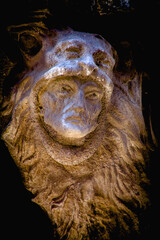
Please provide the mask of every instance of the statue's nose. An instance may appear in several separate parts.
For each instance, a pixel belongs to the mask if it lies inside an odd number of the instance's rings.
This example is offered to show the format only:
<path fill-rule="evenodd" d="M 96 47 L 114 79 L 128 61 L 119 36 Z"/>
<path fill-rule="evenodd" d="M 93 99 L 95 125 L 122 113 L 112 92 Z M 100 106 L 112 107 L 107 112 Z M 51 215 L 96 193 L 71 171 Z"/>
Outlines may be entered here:
<path fill-rule="evenodd" d="M 75 111 L 76 109 L 76 112 L 83 112 L 85 108 L 84 94 L 82 90 L 78 90 L 80 91 L 75 95 L 74 101 L 73 99 L 73 105 Z"/>
<path fill-rule="evenodd" d="M 90 75 L 93 71 L 97 71 L 98 69 L 98 67 L 94 61 L 93 57 L 91 55 L 87 55 L 80 59 L 79 63 L 80 67 L 82 67 L 86 74 L 86 75 Z"/>

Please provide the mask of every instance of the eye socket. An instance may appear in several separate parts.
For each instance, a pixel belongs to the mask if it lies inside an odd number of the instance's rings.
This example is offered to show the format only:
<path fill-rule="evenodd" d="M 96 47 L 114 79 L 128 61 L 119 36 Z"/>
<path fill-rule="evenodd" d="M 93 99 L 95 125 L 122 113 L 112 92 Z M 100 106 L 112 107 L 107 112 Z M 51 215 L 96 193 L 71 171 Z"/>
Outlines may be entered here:
<path fill-rule="evenodd" d="M 102 67 L 108 67 L 106 68 L 110 67 L 110 62 L 109 61 L 106 53 L 99 50 L 93 54 L 93 57 L 95 62 L 97 66 Z"/>
<path fill-rule="evenodd" d="M 28 33 L 29 34 L 25 33 L 24 33 L 20 35 L 19 44 L 20 48 L 28 55 L 30 56 L 34 56 L 39 52 L 42 47 L 42 42 L 36 37 Z"/>
<path fill-rule="evenodd" d="M 77 46 L 70 46 L 66 48 L 65 51 L 79 53 L 80 52 L 80 48 Z"/>
<path fill-rule="evenodd" d="M 68 85 L 62 85 L 58 90 L 58 94 L 62 96 L 70 95 L 73 91 L 73 89 Z"/>
<path fill-rule="evenodd" d="M 85 94 L 85 95 L 88 100 L 101 100 L 102 96 L 102 93 L 101 93 L 97 91 L 92 91 Z"/>
<path fill-rule="evenodd" d="M 69 59 L 76 58 L 80 57 L 81 53 L 81 47 L 79 46 L 70 46 L 66 48 L 65 51 L 64 51 Z"/>

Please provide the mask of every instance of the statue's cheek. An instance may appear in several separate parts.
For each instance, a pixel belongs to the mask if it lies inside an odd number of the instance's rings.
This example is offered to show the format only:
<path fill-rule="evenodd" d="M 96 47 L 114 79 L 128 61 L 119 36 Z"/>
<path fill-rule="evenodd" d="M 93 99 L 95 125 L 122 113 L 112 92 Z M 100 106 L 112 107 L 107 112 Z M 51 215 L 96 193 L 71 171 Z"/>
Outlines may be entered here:
<path fill-rule="evenodd" d="M 54 95 L 49 94 L 51 93 L 45 92 L 44 93 L 38 96 L 38 104 L 41 110 L 42 109 L 44 113 L 45 109 L 51 109 L 52 113 L 53 112 L 56 110 L 57 106 L 57 100 Z"/>
<path fill-rule="evenodd" d="M 93 121 L 97 120 L 98 117 L 102 109 L 102 105 L 101 102 L 97 102 L 99 103 L 90 103 L 86 104 L 86 112 L 89 119 L 90 117 L 91 122 L 93 119 Z"/>

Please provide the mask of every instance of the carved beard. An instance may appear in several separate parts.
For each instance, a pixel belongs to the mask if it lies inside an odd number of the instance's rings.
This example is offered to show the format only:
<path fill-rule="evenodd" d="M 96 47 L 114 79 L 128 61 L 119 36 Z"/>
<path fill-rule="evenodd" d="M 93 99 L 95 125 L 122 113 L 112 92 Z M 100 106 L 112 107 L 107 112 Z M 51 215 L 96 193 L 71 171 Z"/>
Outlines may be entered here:
<path fill-rule="evenodd" d="M 141 108 L 130 101 L 120 88 L 115 86 L 110 103 L 107 109 L 106 116 L 106 122 L 104 125 L 104 136 L 99 144 L 93 154 L 83 161 L 75 165 L 64 165 L 54 160 L 48 152 L 42 143 L 42 138 L 38 138 L 42 132 L 41 123 L 36 119 L 32 118 L 29 102 L 29 94 L 26 93 L 24 97 L 19 101 L 13 112 L 11 122 L 3 133 L 3 137 L 13 158 L 23 174 L 26 188 L 35 195 L 33 201 L 40 205 L 48 214 L 54 226 L 55 231 L 59 234 L 60 238 L 81 240 L 79 239 L 112 239 L 112 234 L 118 230 L 118 235 L 129 234 L 133 231 L 139 231 L 138 212 L 146 208 L 149 201 L 144 187 L 149 183 L 145 171 L 145 162 L 144 158 L 147 156 L 146 149 L 140 137 L 141 134 L 145 136 L 145 128 Z M 62 145 L 58 153 L 64 154 Z M 97 136 L 93 136 L 95 140 Z"/>

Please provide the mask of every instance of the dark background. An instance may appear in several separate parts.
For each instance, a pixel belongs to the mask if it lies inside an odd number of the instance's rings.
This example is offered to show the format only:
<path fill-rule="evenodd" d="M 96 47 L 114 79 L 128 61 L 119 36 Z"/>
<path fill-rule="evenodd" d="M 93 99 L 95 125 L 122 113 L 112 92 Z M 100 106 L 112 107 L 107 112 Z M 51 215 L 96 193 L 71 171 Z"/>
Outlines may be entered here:
<path fill-rule="evenodd" d="M 53 15 L 53 17 L 49 24 L 55 27 L 62 27 L 69 26 L 78 31 L 92 32 L 99 33 L 111 43 L 121 55 L 120 43 L 126 41 L 130 43 L 130 49 L 127 51 L 132 52 L 134 64 L 139 71 L 145 72 L 143 83 L 143 105 L 145 121 L 149 132 L 150 132 L 148 123 L 149 115 L 151 115 L 153 128 L 157 141 L 157 147 L 155 146 L 154 151 L 150 154 L 151 162 L 149 168 L 149 172 L 151 180 L 151 199 L 152 207 L 148 214 L 148 220 L 144 219 L 143 233 L 140 239 L 154 239 L 158 238 L 159 204 L 159 185 L 159 163 L 158 163 L 160 156 L 159 152 L 160 132 L 159 127 L 160 117 L 160 113 L 159 109 L 160 103 L 159 83 L 160 79 L 159 75 L 160 63 L 159 59 L 160 49 L 160 37 L 159 32 L 160 26 L 160 1 L 130 0 L 128 5 L 119 6 L 119 1 L 115 1 L 115 7 L 110 8 L 102 3 L 106 1 L 64 0 L 55 1 L 47 0 L 36 1 L 26 0 L 20 0 L 10 1 L 4 0 L 0 5 L 0 73 L 4 68 L 3 55 L 8 55 L 14 62 L 18 57 L 17 50 L 8 37 L 6 33 L 7 26 L 25 22 L 31 11 L 39 9 L 48 8 Z M 39 206 L 31 202 L 32 194 L 25 190 L 20 174 L 3 143 L 1 143 L 1 153 L 0 157 L 1 163 L 0 167 L 1 183 L 0 197 L 2 202 L 0 206 L 1 208 L 1 224 L 2 228 L 1 235 L 1 239 L 10 239 L 11 237 L 15 239 L 41 239 L 48 240 L 52 239 L 52 226 L 46 214 L 41 210 Z M 98 8 L 97 2 L 99 2 L 101 8 Z"/>

